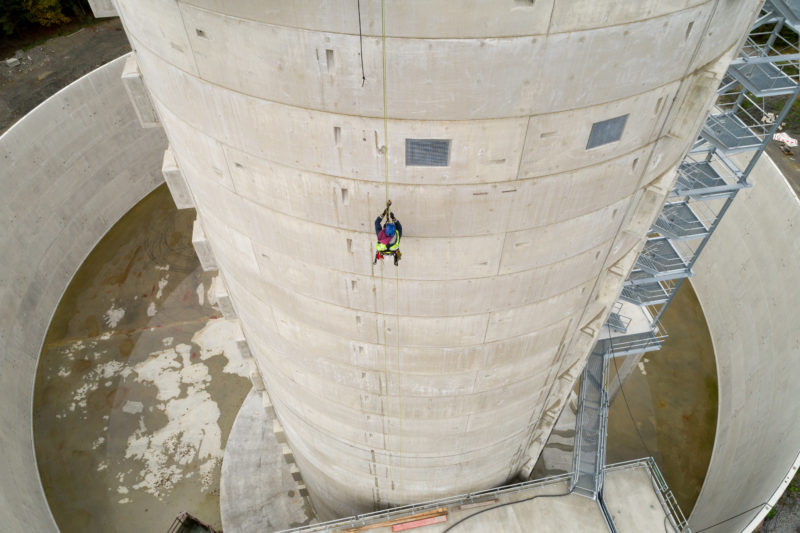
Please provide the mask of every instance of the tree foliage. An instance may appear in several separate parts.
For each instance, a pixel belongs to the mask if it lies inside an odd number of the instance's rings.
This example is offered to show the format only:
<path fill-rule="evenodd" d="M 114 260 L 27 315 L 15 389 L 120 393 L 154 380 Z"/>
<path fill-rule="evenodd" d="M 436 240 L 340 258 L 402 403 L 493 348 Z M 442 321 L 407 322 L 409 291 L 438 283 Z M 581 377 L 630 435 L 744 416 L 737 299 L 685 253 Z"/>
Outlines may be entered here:
<path fill-rule="evenodd" d="M 23 0 L 0 0 L 0 29 L 4 35 L 10 35 L 14 34 L 19 25 L 25 21 L 25 10 L 23 4 Z"/>
<path fill-rule="evenodd" d="M 9 36 L 19 32 L 30 26 L 37 25 L 46 27 L 65 23 L 70 21 L 70 15 L 82 18 L 86 17 L 89 11 L 88 2 L 84 0 L 0 0 L 0 35 L 4 34 Z"/>
<path fill-rule="evenodd" d="M 44 26 L 50 26 L 69 22 L 70 18 L 63 14 L 60 0 L 24 0 L 24 5 L 27 12 L 28 21 Z"/>

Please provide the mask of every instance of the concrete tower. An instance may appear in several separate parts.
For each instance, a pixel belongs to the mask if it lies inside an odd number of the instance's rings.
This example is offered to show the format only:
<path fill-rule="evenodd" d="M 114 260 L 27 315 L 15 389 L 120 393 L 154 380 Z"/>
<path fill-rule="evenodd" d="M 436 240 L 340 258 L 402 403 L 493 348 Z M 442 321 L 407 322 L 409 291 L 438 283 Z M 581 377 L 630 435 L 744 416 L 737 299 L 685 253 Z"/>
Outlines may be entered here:
<path fill-rule="evenodd" d="M 184 182 L 171 184 L 178 199 L 193 204 L 237 316 L 304 479 L 322 515 L 348 514 L 496 485 L 532 468 L 671 186 L 675 167 L 696 136 L 724 71 L 756 13 L 759 1 L 475 0 L 457 5 L 445 0 L 281 1 L 245 0 L 116 0 L 154 109 L 165 130 Z M 373 264 L 374 221 L 389 197 L 404 228 L 401 265 Z"/>

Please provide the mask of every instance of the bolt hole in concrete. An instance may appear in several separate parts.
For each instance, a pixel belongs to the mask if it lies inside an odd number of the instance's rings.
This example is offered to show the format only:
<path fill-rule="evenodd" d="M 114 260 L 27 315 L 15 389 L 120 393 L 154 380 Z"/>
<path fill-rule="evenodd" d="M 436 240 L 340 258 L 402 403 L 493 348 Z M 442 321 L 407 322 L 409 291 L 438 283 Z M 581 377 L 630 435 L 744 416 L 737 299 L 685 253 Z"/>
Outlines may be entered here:
<path fill-rule="evenodd" d="M 215 527 L 220 528 L 219 485 L 223 449 L 238 409 L 251 387 L 246 365 L 233 340 L 232 324 L 223 319 L 210 298 L 214 273 L 203 273 L 190 242 L 194 210 L 177 211 L 166 187 L 162 185 L 128 212 L 99 243 L 76 274 L 56 310 L 44 343 L 36 379 L 34 405 L 34 434 L 36 454 L 44 489 L 58 526 L 65 532 L 166 532 L 179 511 L 187 511 Z"/>
<path fill-rule="evenodd" d="M 695 504 L 709 465 L 715 436 L 718 407 L 717 373 L 712 343 L 704 316 L 691 284 L 684 282 L 661 320 L 669 336 L 661 350 L 645 354 L 639 366 L 624 384 L 625 398 L 619 393 L 609 409 L 607 464 L 645 457 L 652 453 L 684 513 L 688 516 Z M 572 441 L 574 434 L 575 408 L 574 397 L 562 414 L 534 470 L 534 478 L 566 471 L 571 468 Z M 614 364 L 609 362 L 609 383 L 616 374 Z M 633 422 L 626 407 L 625 397 L 631 409 Z"/>

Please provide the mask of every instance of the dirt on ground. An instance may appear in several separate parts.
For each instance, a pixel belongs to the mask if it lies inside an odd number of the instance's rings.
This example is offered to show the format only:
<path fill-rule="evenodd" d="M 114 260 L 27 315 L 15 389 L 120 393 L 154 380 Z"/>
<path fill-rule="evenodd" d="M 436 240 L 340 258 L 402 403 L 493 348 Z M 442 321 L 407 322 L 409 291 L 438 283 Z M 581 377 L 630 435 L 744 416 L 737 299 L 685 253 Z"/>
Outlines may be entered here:
<path fill-rule="evenodd" d="M 73 81 L 102 65 L 130 51 L 130 46 L 118 18 L 113 18 L 78 30 L 70 35 L 56 37 L 27 50 L 20 49 L 6 57 L 0 58 L 0 134 L 44 100 Z M 12 67 L 4 60 L 13 58 L 19 62 L 11 61 Z"/>

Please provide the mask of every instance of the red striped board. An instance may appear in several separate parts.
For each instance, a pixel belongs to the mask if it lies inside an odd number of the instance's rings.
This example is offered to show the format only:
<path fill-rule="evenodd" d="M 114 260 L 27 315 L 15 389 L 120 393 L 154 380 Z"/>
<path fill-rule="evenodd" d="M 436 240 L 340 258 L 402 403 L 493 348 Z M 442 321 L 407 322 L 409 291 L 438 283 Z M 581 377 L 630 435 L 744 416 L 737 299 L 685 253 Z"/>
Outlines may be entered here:
<path fill-rule="evenodd" d="M 447 515 L 442 515 L 398 524 L 392 526 L 392 532 L 404 531 L 428 525 L 445 522 L 447 521 Z"/>

